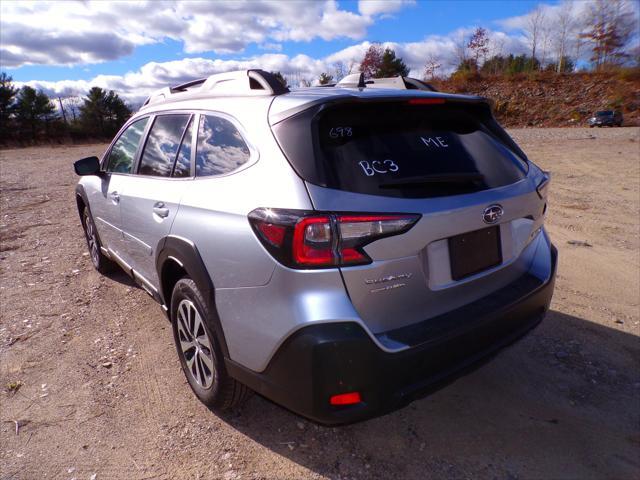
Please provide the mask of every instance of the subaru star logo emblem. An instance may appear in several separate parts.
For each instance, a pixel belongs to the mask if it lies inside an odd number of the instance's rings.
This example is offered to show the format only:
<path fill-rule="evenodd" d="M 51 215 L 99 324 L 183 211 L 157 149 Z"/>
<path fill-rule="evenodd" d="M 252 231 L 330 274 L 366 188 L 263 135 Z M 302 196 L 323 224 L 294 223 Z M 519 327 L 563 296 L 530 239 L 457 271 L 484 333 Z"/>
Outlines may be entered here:
<path fill-rule="evenodd" d="M 485 223 L 489 224 L 493 224 L 497 222 L 503 215 L 504 211 L 501 205 L 495 204 L 489 206 L 484 210 L 483 215 L 483 219 Z"/>

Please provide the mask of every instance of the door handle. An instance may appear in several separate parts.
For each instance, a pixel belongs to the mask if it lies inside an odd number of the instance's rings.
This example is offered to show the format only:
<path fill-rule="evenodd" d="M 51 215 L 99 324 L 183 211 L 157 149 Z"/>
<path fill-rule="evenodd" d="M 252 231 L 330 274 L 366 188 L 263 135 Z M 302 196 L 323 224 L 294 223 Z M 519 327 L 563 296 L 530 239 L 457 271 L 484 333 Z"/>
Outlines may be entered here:
<path fill-rule="evenodd" d="M 165 207 L 164 203 L 162 202 L 157 202 L 153 207 L 153 213 L 157 215 L 162 218 L 166 218 L 169 214 L 169 209 Z"/>
<path fill-rule="evenodd" d="M 120 196 L 117 191 L 114 191 L 110 193 L 110 196 L 113 202 L 117 204 L 120 200 Z"/>

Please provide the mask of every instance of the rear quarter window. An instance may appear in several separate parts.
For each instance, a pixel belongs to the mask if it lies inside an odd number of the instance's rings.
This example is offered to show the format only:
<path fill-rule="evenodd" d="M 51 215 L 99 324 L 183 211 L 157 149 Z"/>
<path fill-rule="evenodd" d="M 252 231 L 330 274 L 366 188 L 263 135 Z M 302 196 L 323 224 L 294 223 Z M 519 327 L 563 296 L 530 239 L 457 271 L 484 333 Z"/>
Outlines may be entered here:
<path fill-rule="evenodd" d="M 250 158 L 250 151 L 240 132 L 229 120 L 213 115 L 201 115 L 196 150 L 196 177 L 220 175 L 232 172 L 248 162 Z"/>

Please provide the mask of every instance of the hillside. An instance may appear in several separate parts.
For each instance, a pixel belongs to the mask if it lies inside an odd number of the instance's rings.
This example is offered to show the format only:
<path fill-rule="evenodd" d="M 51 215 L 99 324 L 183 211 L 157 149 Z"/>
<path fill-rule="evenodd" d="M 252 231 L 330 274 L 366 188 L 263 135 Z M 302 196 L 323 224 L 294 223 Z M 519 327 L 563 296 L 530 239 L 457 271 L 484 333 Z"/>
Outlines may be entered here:
<path fill-rule="evenodd" d="M 607 73 L 582 73 L 559 75 L 548 73 L 538 73 L 534 75 L 519 74 L 514 76 L 457 78 L 430 82 L 440 91 L 471 94 L 484 96 L 493 100 L 496 117 L 506 127 L 552 127 L 583 126 L 594 111 L 615 108 L 622 110 L 626 125 L 640 125 L 640 73 L 629 69 L 625 74 Z"/>

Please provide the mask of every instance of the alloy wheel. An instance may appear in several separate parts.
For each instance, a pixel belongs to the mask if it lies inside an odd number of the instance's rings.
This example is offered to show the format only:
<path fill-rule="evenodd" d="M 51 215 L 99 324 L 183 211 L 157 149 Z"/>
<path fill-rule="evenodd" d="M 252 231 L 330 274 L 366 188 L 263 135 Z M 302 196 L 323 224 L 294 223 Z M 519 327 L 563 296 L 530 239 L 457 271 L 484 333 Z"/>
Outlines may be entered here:
<path fill-rule="evenodd" d="M 99 244 L 98 242 L 94 224 L 90 216 L 85 216 L 85 229 L 87 241 L 92 261 L 96 269 L 99 265 L 100 258 L 99 257 Z"/>
<path fill-rule="evenodd" d="M 192 301 L 185 299 L 180 302 L 177 311 L 177 329 L 181 351 L 186 364 L 187 370 L 195 382 L 202 388 L 207 389 L 212 385 L 215 375 L 215 371 L 211 339 L 209 338 L 200 314 Z"/>

